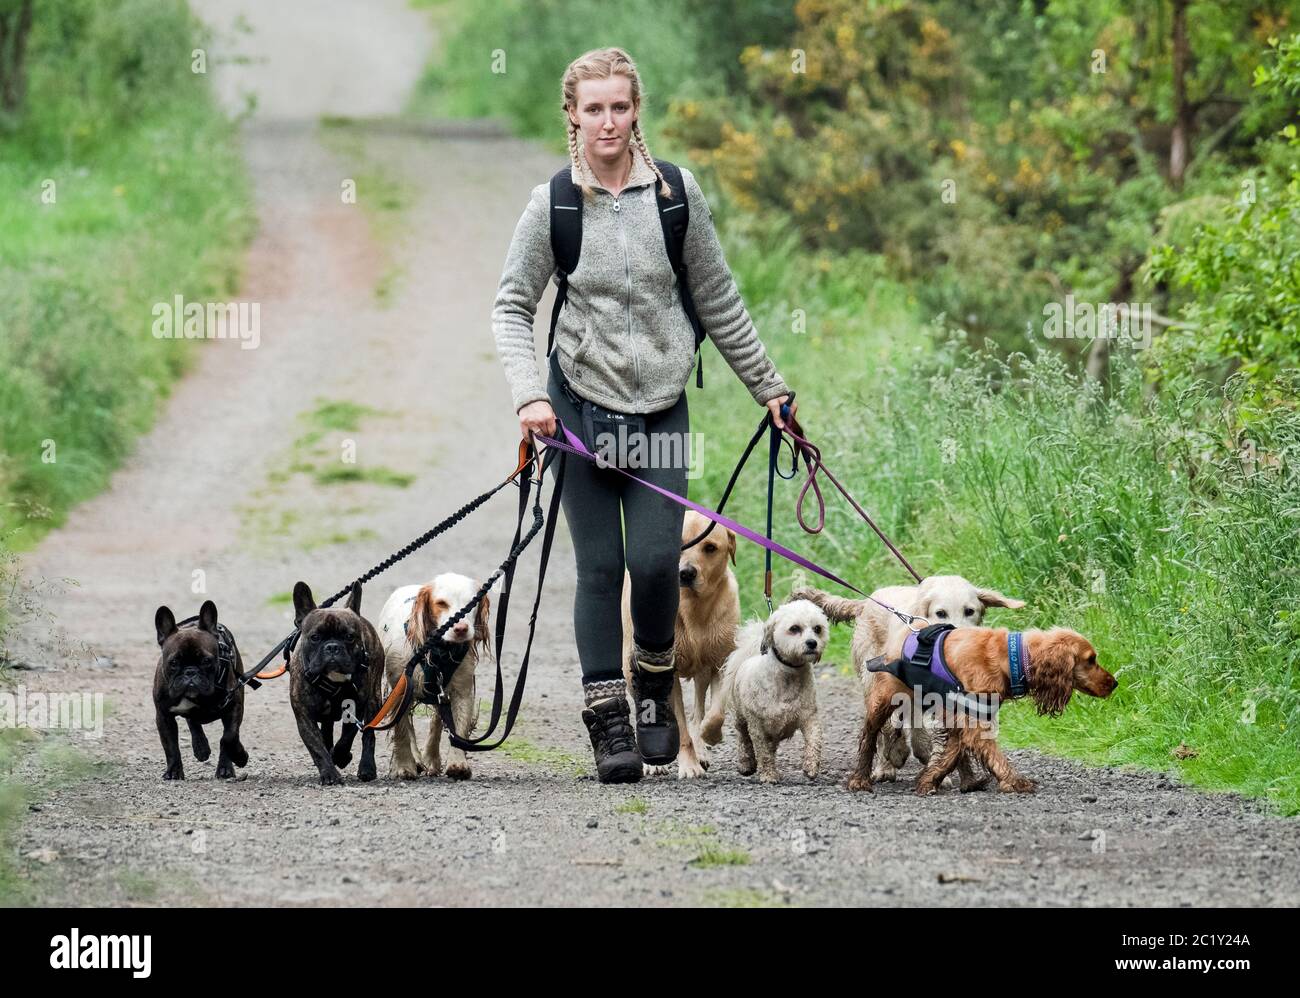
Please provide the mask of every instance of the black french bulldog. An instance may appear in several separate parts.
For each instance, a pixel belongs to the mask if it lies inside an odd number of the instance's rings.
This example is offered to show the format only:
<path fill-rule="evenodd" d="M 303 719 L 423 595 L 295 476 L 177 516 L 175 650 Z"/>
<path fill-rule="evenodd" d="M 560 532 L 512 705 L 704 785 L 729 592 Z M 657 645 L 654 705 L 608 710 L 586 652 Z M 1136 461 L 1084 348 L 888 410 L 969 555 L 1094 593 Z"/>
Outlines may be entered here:
<path fill-rule="evenodd" d="M 245 767 L 249 756 L 240 741 L 244 689 L 236 684 L 243 673 L 242 660 L 230 630 L 218 622 L 217 608 L 212 600 L 204 601 L 197 621 L 178 628 L 172 611 L 166 606 L 158 607 L 155 617 L 157 637 L 161 650 L 153 685 L 157 725 L 167 764 L 164 780 L 184 780 L 184 774 L 178 737 L 177 717 L 184 717 L 189 727 L 194 755 L 201 763 L 210 757 L 210 746 L 201 725 L 220 719 L 223 725 L 216 777 L 226 779 L 235 777 L 234 766 Z"/>
<path fill-rule="evenodd" d="M 300 735 L 318 769 L 322 786 L 343 783 L 338 767 L 346 767 L 351 760 L 351 748 L 358 729 L 355 721 L 367 722 L 381 706 L 381 687 L 384 668 L 384 650 L 374 626 L 360 615 L 361 587 L 355 583 L 345 607 L 317 608 L 309 587 L 300 580 L 294 587 L 295 620 L 300 632 L 290 658 L 290 696 Z M 362 732 L 362 755 L 356 775 L 363 783 L 376 779 L 374 730 Z M 333 722 L 341 720 L 343 725 L 338 744 L 334 744 Z"/>

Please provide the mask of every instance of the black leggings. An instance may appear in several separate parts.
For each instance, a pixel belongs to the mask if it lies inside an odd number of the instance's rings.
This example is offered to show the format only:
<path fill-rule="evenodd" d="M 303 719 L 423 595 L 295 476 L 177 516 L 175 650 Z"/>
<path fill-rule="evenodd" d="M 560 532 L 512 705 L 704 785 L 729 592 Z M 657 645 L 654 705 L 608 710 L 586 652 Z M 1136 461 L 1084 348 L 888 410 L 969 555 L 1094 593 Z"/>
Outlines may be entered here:
<path fill-rule="evenodd" d="M 679 598 L 679 558 L 685 508 L 609 468 L 598 468 L 591 460 L 569 454 L 561 502 L 574 546 L 577 578 L 574 609 L 576 643 L 584 683 L 621 678 L 622 627 L 621 602 L 625 564 L 631 583 L 631 611 L 634 641 L 646 651 L 662 651 L 672 646 Z M 670 409 L 646 415 L 646 434 L 677 434 L 682 459 L 672 467 L 627 467 L 629 473 L 685 497 L 688 463 L 685 458 L 689 427 L 686 392 Z M 551 369 L 546 387 L 555 413 L 573 433 L 582 437 L 581 410 L 566 397 Z"/>

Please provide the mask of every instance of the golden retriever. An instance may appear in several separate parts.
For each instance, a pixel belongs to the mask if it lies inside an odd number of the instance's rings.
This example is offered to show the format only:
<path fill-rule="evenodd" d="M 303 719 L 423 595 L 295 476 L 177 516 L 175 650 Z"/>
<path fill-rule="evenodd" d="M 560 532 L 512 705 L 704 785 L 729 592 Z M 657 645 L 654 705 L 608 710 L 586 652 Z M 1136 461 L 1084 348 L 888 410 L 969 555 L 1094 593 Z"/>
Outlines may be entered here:
<path fill-rule="evenodd" d="M 678 778 L 693 779 L 704 776 L 709 764 L 707 751 L 697 733 L 706 712 L 706 696 L 711 689 L 716 698 L 722 666 L 735 647 L 740 617 L 739 589 L 731 566 L 735 561 L 736 537 L 733 531 L 718 523 L 703 541 L 681 552 L 679 564 L 680 594 L 675 630 L 675 668 L 678 681 L 673 688 L 673 705 L 679 731 Z M 622 660 L 625 680 L 630 690 L 633 632 L 630 608 L 630 577 L 625 573 L 622 597 L 623 637 Z M 685 512 L 682 539 L 684 544 L 702 533 L 712 521 L 692 509 Z M 681 683 L 689 679 L 694 682 L 694 722 L 697 734 L 692 736 L 685 709 Z M 646 766 L 647 776 L 667 772 L 670 767 Z"/>

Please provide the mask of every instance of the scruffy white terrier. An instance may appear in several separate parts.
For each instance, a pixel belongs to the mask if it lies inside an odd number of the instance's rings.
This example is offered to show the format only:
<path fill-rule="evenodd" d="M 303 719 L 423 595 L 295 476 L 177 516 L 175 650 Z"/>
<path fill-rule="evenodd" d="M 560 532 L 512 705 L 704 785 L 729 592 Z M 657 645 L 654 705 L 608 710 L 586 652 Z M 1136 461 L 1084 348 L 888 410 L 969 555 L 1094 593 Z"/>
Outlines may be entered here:
<path fill-rule="evenodd" d="M 700 735 L 709 746 L 719 743 L 727 709 L 734 708 L 734 724 L 738 739 L 738 765 L 741 775 L 757 774 L 763 783 L 779 782 L 775 755 L 779 744 L 800 730 L 804 744 L 802 770 L 810 780 L 817 776 L 821 762 L 822 730 L 818 716 L 813 668 L 823 653 L 829 633 L 828 619 L 821 609 L 808 600 L 794 600 L 776 608 L 767 621 L 750 621 L 738 630 L 736 650 L 726 660 L 720 695 L 714 699 Z"/>
<path fill-rule="evenodd" d="M 426 584 L 399 587 L 388 599 L 375 623 L 385 650 L 385 671 L 388 691 L 396 685 L 413 650 L 419 647 L 445 620 L 470 602 L 480 585 L 472 579 L 458 573 L 442 573 Z M 492 655 L 489 631 L 489 598 L 485 595 L 475 613 L 460 620 L 442 636 L 447 647 L 463 657 L 446 688 L 458 736 L 468 737 L 477 722 L 478 707 L 474 674 L 480 658 Z M 391 732 L 392 754 L 389 769 L 389 778 L 414 779 L 421 775 L 438 776 L 443 772 L 441 753 L 442 718 L 435 709 L 423 753 L 419 751 L 411 709 Z M 466 751 L 450 746 L 446 775 L 453 779 L 470 779 L 471 771 Z M 424 671 L 417 667 L 411 679 L 416 704 L 426 700 Z"/>

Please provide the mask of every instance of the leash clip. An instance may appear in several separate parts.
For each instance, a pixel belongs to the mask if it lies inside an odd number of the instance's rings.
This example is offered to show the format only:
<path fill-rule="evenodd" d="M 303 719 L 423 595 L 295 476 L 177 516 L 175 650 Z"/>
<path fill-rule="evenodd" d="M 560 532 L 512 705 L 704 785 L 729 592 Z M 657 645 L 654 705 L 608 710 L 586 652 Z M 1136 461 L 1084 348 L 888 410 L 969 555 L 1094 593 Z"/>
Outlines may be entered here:
<path fill-rule="evenodd" d="M 923 621 L 926 627 L 930 625 L 929 619 L 920 616 L 906 615 L 907 617 L 905 624 L 913 633 L 917 633 L 924 628 L 915 626 L 915 621 Z"/>

